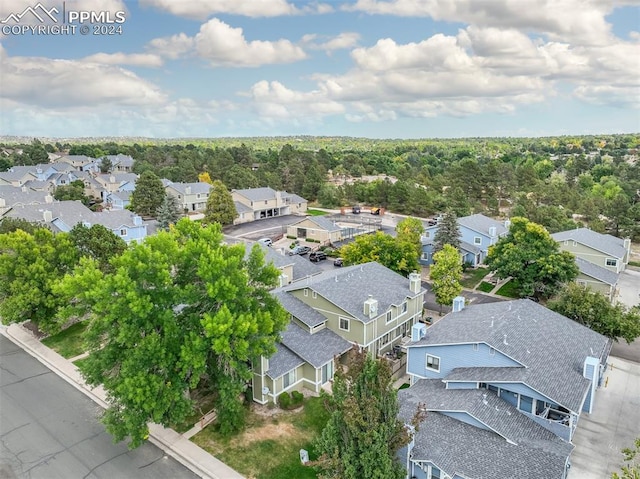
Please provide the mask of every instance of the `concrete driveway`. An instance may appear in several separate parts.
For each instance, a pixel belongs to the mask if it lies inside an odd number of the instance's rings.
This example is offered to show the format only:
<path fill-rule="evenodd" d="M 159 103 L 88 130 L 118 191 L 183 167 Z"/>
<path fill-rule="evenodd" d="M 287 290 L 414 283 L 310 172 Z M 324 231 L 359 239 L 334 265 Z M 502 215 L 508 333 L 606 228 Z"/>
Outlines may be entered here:
<path fill-rule="evenodd" d="M 640 304 L 640 271 L 628 267 L 628 268 L 619 275 L 619 290 L 618 301 L 629 307 L 630 307 Z"/>
<path fill-rule="evenodd" d="M 594 412 L 590 414 L 583 413 L 572 442 L 576 445 L 571 457 L 572 466 L 569 473 L 569 479 L 609 479 L 612 472 L 618 472 L 623 464 L 623 456 L 620 451 L 624 448 L 632 446 L 635 438 L 640 437 L 640 364 L 610 356 L 609 362 L 610 366 L 605 375 L 606 386 L 597 391 Z"/>

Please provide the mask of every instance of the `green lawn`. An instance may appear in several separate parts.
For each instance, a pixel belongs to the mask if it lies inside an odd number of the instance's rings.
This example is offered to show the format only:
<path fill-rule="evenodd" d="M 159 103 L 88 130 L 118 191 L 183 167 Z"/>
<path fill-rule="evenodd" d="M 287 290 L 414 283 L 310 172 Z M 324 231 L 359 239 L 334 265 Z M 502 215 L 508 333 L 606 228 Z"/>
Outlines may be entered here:
<path fill-rule="evenodd" d="M 82 336 L 88 325 L 88 321 L 85 321 L 76 323 L 71 326 L 52 336 L 45 338 L 41 342 L 67 359 L 77 356 L 85 352 L 83 342 Z"/>
<path fill-rule="evenodd" d="M 478 286 L 476 289 L 479 291 L 487 293 L 491 292 L 493 290 L 494 286 L 493 284 L 483 281 Z"/>
<path fill-rule="evenodd" d="M 307 209 L 306 213 L 309 215 L 314 216 L 321 216 L 329 214 L 329 213 L 324 211 L 313 209 Z"/>
<path fill-rule="evenodd" d="M 466 288 L 472 289 L 490 272 L 488 268 L 479 267 L 475 269 L 469 269 L 463 274 L 463 278 L 461 284 Z"/>
<path fill-rule="evenodd" d="M 512 298 L 519 298 L 519 286 L 517 282 L 513 280 L 510 280 L 501 287 L 496 293 L 496 294 L 507 297 Z"/>
<path fill-rule="evenodd" d="M 308 398 L 301 411 L 282 411 L 273 416 L 267 417 L 251 412 L 248 418 L 247 428 L 241 433 L 230 438 L 222 437 L 216 430 L 215 423 L 209 426 L 192 438 L 194 442 L 242 474 L 259 479 L 317 479 L 315 469 L 301 465 L 299 454 L 300 449 L 308 449 L 311 461 L 317 458 L 313 449 L 313 440 L 322 430 L 328 418 L 322 398 Z"/>

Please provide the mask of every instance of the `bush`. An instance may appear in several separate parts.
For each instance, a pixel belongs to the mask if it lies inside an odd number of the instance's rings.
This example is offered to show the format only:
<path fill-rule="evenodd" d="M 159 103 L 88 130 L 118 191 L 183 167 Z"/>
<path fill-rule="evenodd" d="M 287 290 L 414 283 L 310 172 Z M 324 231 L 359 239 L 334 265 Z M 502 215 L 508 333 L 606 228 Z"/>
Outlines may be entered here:
<path fill-rule="evenodd" d="M 295 240 L 298 238 L 295 236 L 287 235 L 286 238 Z"/>
<path fill-rule="evenodd" d="M 279 406 L 283 409 L 289 409 L 291 406 L 291 402 L 292 402 L 290 394 L 287 392 L 282 392 L 278 397 L 278 402 Z"/>
<path fill-rule="evenodd" d="M 303 402 L 304 398 L 303 394 L 298 391 L 295 390 L 291 392 L 292 406 L 292 407 L 296 407 L 300 406 Z"/>

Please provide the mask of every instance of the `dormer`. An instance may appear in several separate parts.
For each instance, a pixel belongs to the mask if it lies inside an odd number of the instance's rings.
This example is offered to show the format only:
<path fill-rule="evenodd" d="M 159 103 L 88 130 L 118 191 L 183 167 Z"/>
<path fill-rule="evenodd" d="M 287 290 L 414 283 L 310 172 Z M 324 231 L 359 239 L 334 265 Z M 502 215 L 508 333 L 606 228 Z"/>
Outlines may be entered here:
<path fill-rule="evenodd" d="M 497 231 L 495 226 L 491 226 L 490 228 L 489 226 L 489 236 L 493 238 L 494 236 L 495 238 L 496 234 Z"/>
<path fill-rule="evenodd" d="M 369 317 L 371 319 L 378 315 L 378 300 L 374 299 L 370 294 L 368 298 L 364 303 L 364 309 L 363 311 L 365 316 Z"/>

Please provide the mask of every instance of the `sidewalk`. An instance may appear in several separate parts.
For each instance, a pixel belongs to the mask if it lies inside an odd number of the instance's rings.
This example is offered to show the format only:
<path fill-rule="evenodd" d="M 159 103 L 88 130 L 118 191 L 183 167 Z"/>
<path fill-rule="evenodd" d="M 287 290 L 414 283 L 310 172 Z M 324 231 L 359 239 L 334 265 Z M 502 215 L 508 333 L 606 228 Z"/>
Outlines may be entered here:
<path fill-rule="evenodd" d="M 245 479 L 242 475 L 229 467 L 183 436 L 172 430 L 159 425 L 149 423 L 149 441 L 164 451 L 197 475 L 205 479 Z M 107 408 L 106 393 L 101 386 L 92 389 L 85 384 L 78 370 L 73 363 L 45 346 L 20 325 L 13 324 L 5 328 L 0 328 L 1 333 L 70 384 L 85 394 L 103 408 Z"/>

